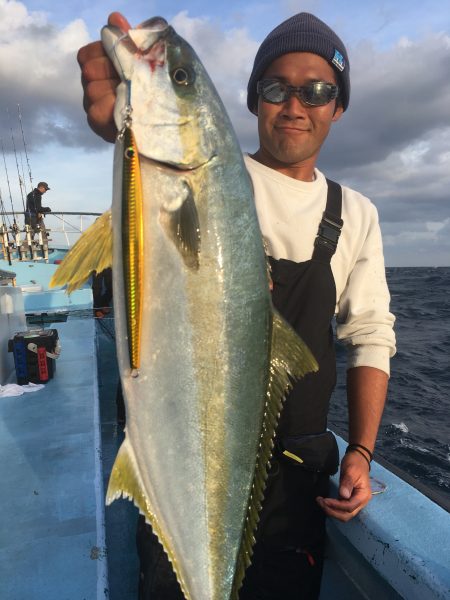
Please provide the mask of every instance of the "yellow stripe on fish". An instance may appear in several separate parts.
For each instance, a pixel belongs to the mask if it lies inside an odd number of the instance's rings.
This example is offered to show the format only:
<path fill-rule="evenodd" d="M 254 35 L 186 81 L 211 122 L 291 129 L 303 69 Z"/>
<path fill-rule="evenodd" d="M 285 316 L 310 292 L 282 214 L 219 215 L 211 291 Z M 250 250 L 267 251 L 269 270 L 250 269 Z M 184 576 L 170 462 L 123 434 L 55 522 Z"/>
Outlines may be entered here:
<path fill-rule="evenodd" d="M 131 128 L 126 127 L 122 134 L 124 147 L 123 160 L 122 201 L 122 236 L 123 258 L 123 271 L 127 312 L 128 348 L 129 348 L 130 366 L 132 370 L 138 369 L 140 364 L 142 304 L 143 256 L 144 250 L 143 243 L 143 215 L 142 186 L 139 159 L 139 155 L 134 137 Z"/>

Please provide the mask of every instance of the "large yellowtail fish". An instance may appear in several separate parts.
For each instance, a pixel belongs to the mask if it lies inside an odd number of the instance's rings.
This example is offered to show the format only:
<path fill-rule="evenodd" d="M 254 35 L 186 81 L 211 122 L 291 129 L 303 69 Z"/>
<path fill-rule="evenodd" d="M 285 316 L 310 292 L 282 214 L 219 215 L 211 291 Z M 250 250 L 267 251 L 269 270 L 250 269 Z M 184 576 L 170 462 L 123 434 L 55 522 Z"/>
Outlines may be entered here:
<path fill-rule="evenodd" d="M 60 267 L 53 283 L 76 286 L 92 272 L 112 263 L 113 271 L 115 324 L 119 367 L 126 405 L 126 435 L 114 465 L 107 493 L 107 503 L 122 496 L 132 499 L 157 534 L 170 559 L 186 600 L 228 600 L 236 597 L 252 554 L 253 537 L 258 519 L 278 415 L 291 380 L 317 368 L 314 359 L 298 337 L 273 311 L 267 278 L 266 261 L 249 179 L 233 129 L 212 83 L 192 48 L 162 18 L 154 18 L 127 32 L 106 26 L 102 32 L 103 44 L 121 78 L 115 110 L 118 134 L 114 163 L 114 195 L 111 215 L 107 213 L 92 226 Z M 113 254 L 106 260 L 112 240 Z"/>

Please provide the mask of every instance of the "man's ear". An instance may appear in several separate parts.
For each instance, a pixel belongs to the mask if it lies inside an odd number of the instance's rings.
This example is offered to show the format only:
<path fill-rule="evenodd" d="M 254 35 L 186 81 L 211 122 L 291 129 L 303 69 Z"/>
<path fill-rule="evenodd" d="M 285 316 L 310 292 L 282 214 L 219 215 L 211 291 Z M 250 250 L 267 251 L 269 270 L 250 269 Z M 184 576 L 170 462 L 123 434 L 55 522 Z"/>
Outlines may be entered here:
<path fill-rule="evenodd" d="M 342 115 L 344 111 L 343 107 L 340 105 L 336 105 L 335 110 L 332 119 L 333 123 L 334 122 L 338 121 Z"/>

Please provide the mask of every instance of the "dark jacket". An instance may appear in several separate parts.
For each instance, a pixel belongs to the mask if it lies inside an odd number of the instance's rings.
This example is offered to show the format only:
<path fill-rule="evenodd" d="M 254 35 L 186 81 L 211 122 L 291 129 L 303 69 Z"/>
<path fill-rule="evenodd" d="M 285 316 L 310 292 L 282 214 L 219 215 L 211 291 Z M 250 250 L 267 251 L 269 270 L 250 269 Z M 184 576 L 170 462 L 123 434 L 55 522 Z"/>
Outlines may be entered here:
<path fill-rule="evenodd" d="M 25 218 L 25 224 L 30 226 L 34 229 L 39 225 L 45 228 L 43 220 L 42 215 L 43 214 L 51 212 L 51 209 L 48 207 L 42 207 L 41 203 L 42 199 L 42 193 L 36 188 L 27 195 Z"/>
<path fill-rule="evenodd" d="M 45 210 L 43 211 L 41 203 L 42 199 L 42 193 L 36 188 L 27 195 L 26 210 L 32 214 L 43 213 L 41 212 L 48 212 Z"/>

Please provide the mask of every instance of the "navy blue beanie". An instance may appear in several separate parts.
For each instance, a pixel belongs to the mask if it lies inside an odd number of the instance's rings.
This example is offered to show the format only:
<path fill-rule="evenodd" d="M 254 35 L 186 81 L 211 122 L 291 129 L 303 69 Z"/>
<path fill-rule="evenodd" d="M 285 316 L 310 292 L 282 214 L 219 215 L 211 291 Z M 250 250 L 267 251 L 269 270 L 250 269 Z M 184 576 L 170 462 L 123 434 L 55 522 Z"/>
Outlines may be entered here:
<path fill-rule="evenodd" d="M 338 36 L 323 22 L 312 14 L 303 12 L 293 16 L 282 23 L 269 34 L 262 43 L 256 55 L 253 68 L 248 85 L 247 106 L 251 112 L 255 112 L 257 104 L 257 96 L 256 87 L 258 82 L 270 64 L 281 55 L 294 52 L 307 52 L 316 54 L 324 58 L 335 70 L 340 91 L 339 98 L 344 110 L 348 108 L 350 92 L 349 63 L 345 46 Z"/>

